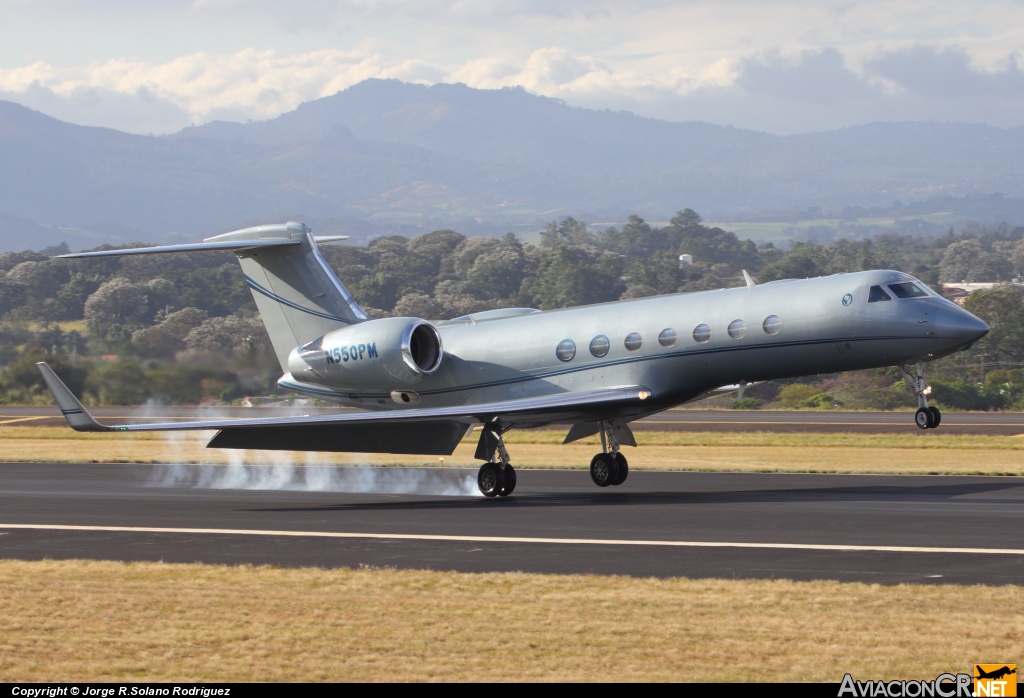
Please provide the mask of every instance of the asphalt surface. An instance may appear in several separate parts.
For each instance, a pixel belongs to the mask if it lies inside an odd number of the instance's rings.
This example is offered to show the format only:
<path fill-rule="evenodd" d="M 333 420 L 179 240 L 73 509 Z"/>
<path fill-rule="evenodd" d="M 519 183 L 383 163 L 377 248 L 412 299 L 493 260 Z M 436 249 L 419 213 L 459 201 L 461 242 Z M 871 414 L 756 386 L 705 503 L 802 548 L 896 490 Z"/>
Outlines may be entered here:
<path fill-rule="evenodd" d="M 731 431 L 738 430 L 794 433 L 805 432 L 861 433 L 896 433 L 916 430 L 913 412 L 752 411 L 676 409 L 663 412 L 646 419 L 631 423 L 633 429 L 639 431 Z M 240 419 L 305 414 L 325 414 L 354 411 L 344 408 L 260 407 L 254 408 L 214 408 L 207 410 L 191 407 L 98 407 L 89 409 L 99 420 L 114 423 L 178 420 L 195 420 L 219 417 Z M 1024 435 L 1024 413 L 945 413 L 939 428 L 943 433 L 987 435 Z M 0 426 L 62 426 L 66 423 L 56 407 L 18 406 L 0 406 Z"/>
<path fill-rule="evenodd" d="M 329 567 L 366 565 L 437 570 L 620 574 L 632 576 L 818 579 L 877 582 L 1024 584 L 1024 482 L 1023 478 L 634 472 L 621 487 L 598 489 L 584 471 L 519 471 L 518 488 L 510 498 L 490 500 L 471 495 L 475 471 L 450 469 L 301 469 L 294 473 L 255 466 L 243 471 L 217 466 L 179 466 L 15 463 L 0 465 L 0 559 L 80 558 Z M 231 489 L 243 482 L 268 489 Z M 328 491 L 308 491 L 307 479 Z"/>

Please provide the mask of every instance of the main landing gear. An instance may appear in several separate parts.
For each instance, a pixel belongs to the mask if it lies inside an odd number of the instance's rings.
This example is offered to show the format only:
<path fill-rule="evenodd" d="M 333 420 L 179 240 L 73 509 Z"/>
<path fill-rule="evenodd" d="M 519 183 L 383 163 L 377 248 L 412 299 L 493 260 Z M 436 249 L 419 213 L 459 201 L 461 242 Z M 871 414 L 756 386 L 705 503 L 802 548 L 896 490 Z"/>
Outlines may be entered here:
<path fill-rule="evenodd" d="M 622 484 L 626 479 L 629 473 L 627 460 L 620 450 L 620 444 L 615 430 L 610 422 L 603 420 L 600 424 L 600 431 L 602 446 L 602 452 L 596 455 L 591 461 L 590 472 L 593 482 L 600 487 L 615 486 Z"/>
<path fill-rule="evenodd" d="M 603 450 L 592 459 L 590 467 L 591 479 L 600 487 L 620 485 L 627 479 L 629 471 L 627 459 L 620 451 L 620 445 L 637 446 L 631 430 L 625 422 L 616 420 L 575 423 L 562 443 L 567 443 L 600 433 Z M 480 491 L 485 497 L 506 497 L 514 491 L 517 478 L 501 436 L 515 425 L 504 426 L 496 419 L 484 424 L 474 458 L 487 462 L 480 467 L 477 480 Z"/>
<path fill-rule="evenodd" d="M 485 424 L 481 434 L 476 453 L 476 459 L 487 461 L 480 467 L 477 480 L 480 491 L 485 497 L 507 496 L 514 491 L 517 480 L 515 469 L 511 466 L 509 456 L 502 439 L 502 434 L 510 428 L 503 429 L 497 421 Z M 499 457 L 495 462 L 495 455 Z"/>
<path fill-rule="evenodd" d="M 915 422 L 920 429 L 937 428 L 941 421 L 941 412 L 935 406 L 929 406 L 927 396 L 930 392 L 930 388 L 926 386 L 923 376 L 923 364 L 919 363 L 915 365 L 901 365 L 899 368 L 908 387 L 917 398 L 919 407 L 915 415 Z"/>

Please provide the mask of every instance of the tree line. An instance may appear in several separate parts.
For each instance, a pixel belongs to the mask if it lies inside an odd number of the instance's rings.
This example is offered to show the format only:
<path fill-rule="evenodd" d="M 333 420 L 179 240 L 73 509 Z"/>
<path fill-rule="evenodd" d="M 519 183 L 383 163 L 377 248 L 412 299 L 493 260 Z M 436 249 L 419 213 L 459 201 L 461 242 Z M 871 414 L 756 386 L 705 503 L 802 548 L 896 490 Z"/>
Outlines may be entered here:
<path fill-rule="evenodd" d="M 653 225 L 634 214 L 621 226 L 599 230 L 568 216 L 541 229 L 537 244 L 524 243 L 510 233 L 501 238 L 468 237 L 447 229 L 411 238 L 388 235 L 364 246 L 325 245 L 320 252 L 371 317 L 404 316 L 443 319 L 503 306 L 550 309 L 670 293 L 699 291 L 742 285 L 744 269 L 761 282 L 881 268 L 904 270 L 934 287 L 966 281 L 1008 282 L 1024 277 L 1024 228 L 966 226 L 936 238 L 883 234 L 867 240 L 793 244 L 788 250 L 740 239 L 731 232 L 705 225 L 697 213 L 685 208 L 664 225 Z M 49 402 L 33 363 L 48 360 L 72 388 L 90 403 L 127 404 L 155 401 L 184 404 L 272 394 L 280 372 L 250 293 L 231 253 L 202 253 L 62 260 L 52 257 L 70 251 L 63 245 L 38 251 L 0 253 L 0 402 Z M 940 405 L 964 409 L 1024 409 L 1024 286 L 1007 283 L 969 296 L 964 305 L 992 325 L 992 333 L 970 351 L 932 363 L 928 374 Z M 889 409 L 915 405 L 894 371 L 883 369 L 762 385 L 749 390 L 739 407 L 854 408 Z M 693 256 L 692 265 L 679 262 L 682 254 Z"/>

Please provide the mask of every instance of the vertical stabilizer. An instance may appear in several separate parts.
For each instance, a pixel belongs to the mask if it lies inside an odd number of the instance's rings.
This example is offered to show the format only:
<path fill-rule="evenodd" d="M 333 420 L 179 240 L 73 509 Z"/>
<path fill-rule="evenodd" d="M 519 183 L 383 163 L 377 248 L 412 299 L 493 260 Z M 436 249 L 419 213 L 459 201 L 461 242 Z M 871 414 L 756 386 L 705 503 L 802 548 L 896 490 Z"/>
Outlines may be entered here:
<path fill-rule="evenodd" d="M 295 348 L 334 330 L 369 319 L 320 255 L 310 229 L 302 223 L 290 222 L 286 224 L 258 226 L 220 235 L 203 241 L 209 243 L 254 240 L 289 239 L 295 244 L 275 246 L 255 246 L 250 249 L 241 248 L 236 251 L 241 267 L 261 315 L 282 368 L 286 371 L 289 353 Z"/>

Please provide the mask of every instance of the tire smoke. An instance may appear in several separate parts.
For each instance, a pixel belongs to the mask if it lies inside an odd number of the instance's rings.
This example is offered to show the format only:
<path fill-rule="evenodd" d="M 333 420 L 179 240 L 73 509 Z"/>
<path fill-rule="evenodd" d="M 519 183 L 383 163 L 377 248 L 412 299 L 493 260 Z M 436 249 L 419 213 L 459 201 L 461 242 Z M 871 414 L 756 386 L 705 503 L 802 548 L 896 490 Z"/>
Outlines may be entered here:
<path fill-rule="evenodd" d="M 204 489 L 284 490 L 292 491 L 434 495 L 445 496 L 481 496 L 477 487 L 475 475 L 464 470 L 435 468 L 420 468 L 306 465 L 283 463 L 260 465 L 235 463 L 226 465 L 209 465 L 173 464 L 155 465 L 147 486 Z"/>
<path fill-rule="evenodd" d="M 322 462 L 320 453 L 314 452 L 254 451 L 231 449 L 218 449 L 228 460 L 227 465 L 193 464 L 204 459 L 205 441 L 197 441 L 193 432 L 162 432 L 171 464 L 155 464 L 146 486 L 204 489 L 283 490 L 293 491 L 432 495 L 443 496 L 482 496 L 477 486 L 475 470 L 448 468 L 379 467 L 364 465 L 339 466 Z M 203 410 L 202 419 L 214 419 L 223 416 L 214 411 Z"/>

